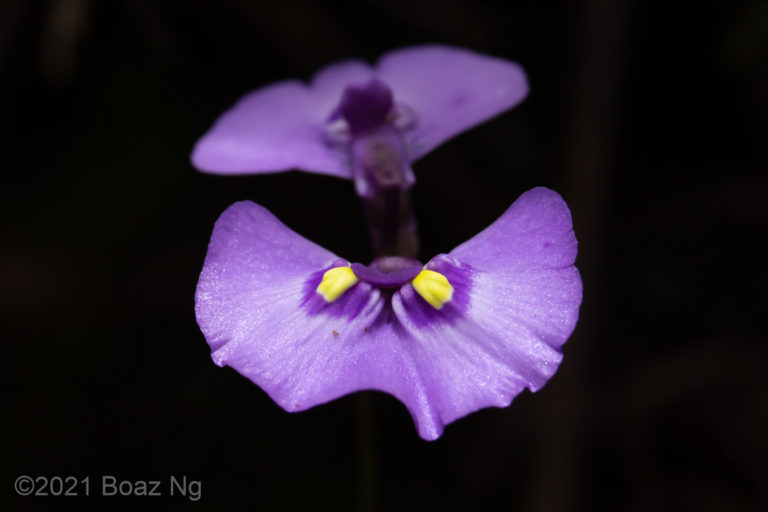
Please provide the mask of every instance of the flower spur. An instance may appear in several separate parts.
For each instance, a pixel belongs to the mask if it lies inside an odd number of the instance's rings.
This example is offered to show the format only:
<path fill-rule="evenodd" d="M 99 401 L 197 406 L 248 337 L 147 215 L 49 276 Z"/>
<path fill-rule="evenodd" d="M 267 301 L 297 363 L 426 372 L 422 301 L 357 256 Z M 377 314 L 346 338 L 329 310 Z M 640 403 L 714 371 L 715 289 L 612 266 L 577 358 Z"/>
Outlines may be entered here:
<path fill-rule="evenodd" d="M 581 278 L 573 264 L 578 250 L 569 210 L 558 193 L 539 187 L 524 194 L 491 226 L 447 254 L 438 255 L 422 265 L 406 257 L 380 257 L 368 266 L 344 260 L 290 230 L 264 208 L 247 200 L 230 206 L 216 223 L 196 292 L 196 316 L 218 366 L 229 365 L 261 387 L 286 411 L 300 411 L 359 390 L 371 389 L 390 393 L 407 406 L 422 439 L 438 439 L 447 423 L 488 406 L 505 407 L 525 388 L 536 391 L 554 374 L 562 357 L 560 348 L 574 330 L 582 295 Z"/>

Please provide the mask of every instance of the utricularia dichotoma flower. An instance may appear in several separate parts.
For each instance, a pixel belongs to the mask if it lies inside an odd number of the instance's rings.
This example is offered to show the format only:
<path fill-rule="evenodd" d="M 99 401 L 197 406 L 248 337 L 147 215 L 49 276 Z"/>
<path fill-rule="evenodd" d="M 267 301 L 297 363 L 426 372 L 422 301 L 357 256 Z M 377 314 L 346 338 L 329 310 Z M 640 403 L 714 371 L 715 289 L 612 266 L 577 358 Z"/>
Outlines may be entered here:
<path fill-rule="evenodd" d="M 308 85 L 296 80 L 279 82 L 248 94 L 220 117 L 206 135 L 199 140 L 193 152 L 192 161 L 199 170 L 222 174 L 241 174 L 299 169 L 353 179 L 359 195 L 368 196 L 372 179 L 387 185 L 394 180 L 401 186 L 410 186 L 414 180 L 410 164 L 446 140 L 514 106 L 527 95 L 528 87 L 525 72 L 515 63 L 458 48 L 433 45 L 400 49 L 383 55 L 374 68 L 360 60 L 343 61 L 324 68 L 314 76 Z"/>
<path fill-rule="evenodd" d="M 582 296 L 582 285 L 578 270 L 573 265 L 578 250 L 569 210 L 560 196 L 547 188 L 537 188 L 525 193 L 491 226 L 447 254 L 439 254 L 423 264 L 404 257 L 382 257 L 367 266 L 345 260 L 293 232 L 259 204 L 245 201 L 229 206 L 216 223 L 196 293 L 196 316 L 217 364 L 231 366 L 265 390 L 284 410 L 300 411 L 358 390 L 372 389 L 390 393 L 406 405 L 422 438 L 437 439 L 446 424 L 483 407 L 505 407 L 524 389 L 539 390 L 555 372 L 562 357 L 560 348 L 574 329 Z"/>

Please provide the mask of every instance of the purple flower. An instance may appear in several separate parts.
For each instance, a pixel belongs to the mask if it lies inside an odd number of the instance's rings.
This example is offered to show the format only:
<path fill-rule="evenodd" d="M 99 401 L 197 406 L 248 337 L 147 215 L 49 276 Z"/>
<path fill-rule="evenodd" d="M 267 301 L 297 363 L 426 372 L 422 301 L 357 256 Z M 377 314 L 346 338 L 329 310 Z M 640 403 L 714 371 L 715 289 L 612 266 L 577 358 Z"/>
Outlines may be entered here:
<path fill-rule="evenodd" d="M 293 232 L 260 205 L 246 201 L 231 205 L 216 223 L 196 292 L 196 316 L 217 364 L 231 366 L 265 390 L 286 411 L 300 411 L 359 390 L 370 389 L 391 393 L 407 406 L 423 439 L 437 439 L 446 424 L 486 406 L 506 407 L 524 388 L 539 390 L 555 372 L 562 358 L 560 349 L 574 329 L 582 296 L 581 278 L 573 264 L 578 250 L 569 210 L 558 193 L 538 187 L 525 193 L 491 226 L 447 254 L 437 255 L 424 265 L 404 257 L 382 257 L 367 266 L 342 259 Z"/>
<path fill-rule="evenodd" d="M 199 140 L 193 152 L 192 161 L 197 168 L 210 173 L 233 174 L 283 171 L 295 168 L 354 179 L 359 195 L 366 196 L 372 180 L 382 184 L 408 186 L 414 182 L 410 164 L 446 140 L 514 106 L 528 94 L 525 72 L 515 63 L 447 46 L 421 46 L 393 51 L 382 56 L 374 68 L 359 60 L 342 61 L 325 68 L 315 75 L 308 86 L 295 80 L 276 83 L 248 94 L 221 116 L 207 134 Z"/>

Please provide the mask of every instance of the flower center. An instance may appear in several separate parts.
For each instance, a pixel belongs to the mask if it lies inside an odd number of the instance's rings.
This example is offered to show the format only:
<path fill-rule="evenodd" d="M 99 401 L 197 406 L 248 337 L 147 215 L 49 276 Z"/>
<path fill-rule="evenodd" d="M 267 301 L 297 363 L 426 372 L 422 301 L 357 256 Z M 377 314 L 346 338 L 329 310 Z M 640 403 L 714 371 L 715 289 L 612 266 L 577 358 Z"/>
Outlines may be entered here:
<path fill-rule="evenodd" d="M 444 274 L 425 268 L 414 259 L 400 257 L 378 258 L 369 266 L 358 263 L 353 263 L 348 266 L 333 267 L 325 272 L 320 283 L 315 291 L 324 298 L 327 303 L 332 303 L 353 286 L 361 281 L 382 289 L 389 289 L 398 288 L 410 282 L 416 292 L 435 309 L 439 310 L 452 299 L 454 288 Z"/>

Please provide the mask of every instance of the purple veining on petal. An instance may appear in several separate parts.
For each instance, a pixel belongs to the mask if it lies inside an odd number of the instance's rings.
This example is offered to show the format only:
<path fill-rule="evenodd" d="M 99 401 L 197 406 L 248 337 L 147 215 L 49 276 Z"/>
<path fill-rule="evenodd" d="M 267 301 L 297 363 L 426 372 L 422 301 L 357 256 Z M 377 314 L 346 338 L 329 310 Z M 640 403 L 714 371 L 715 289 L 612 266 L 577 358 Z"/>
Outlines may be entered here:
<path fill-rule="evenodd" d="M 353 133 L 359 133 L 376 128 L 385 122 L 393 106 L 393 95 L 391 90 L 380 80 L 373 78 L 364 84 L 350 84 L 345 88 L 337 111 L 346 119 Z"/>
<path fill-rule="evenodd" d="M 436 309 L 430 305 L 420 296 L 416 292 L 411 284 L 404 285 L 398 292 L 411 319 L 417 326 L 437 325 L 445 323 L 452 324 L 464 317 L 469 307 L 473 284 L 473 270 L 469 265 L 461 263 L 447 255 L 442 254 L 435 257 L 427 264 L 425 268 L 441 273 L 448 279 L 454 290 L 450 301 L 443 305 L 441 309 Z"/>
<path fill-rule="evenodd" d="M 362 281 L 381 288 L 396 288 L 401 286 L 408 282 L 418 275 L 422 268 L 421 264 L 411 265 L 411 266 L 390 272 L 384 272 L 374 267 L 365 265 L 358 263 L 352 263 L 351 267 L 355 275 Z"/>
<path fill-rule="evenodd" d="M 352 319 L 358 316 L 365 306 L 375 289 L 369 283 L 361 282 L 354 285 L 330 304 L 316 291 L 326 271 L 332 268 L 350 265 L 346 260 L 340 259 L 333 263 L 309 275 L 303 287 L 303 298 L 300 305 L 311 315 L 323 313 L 334 317 Z"/>

